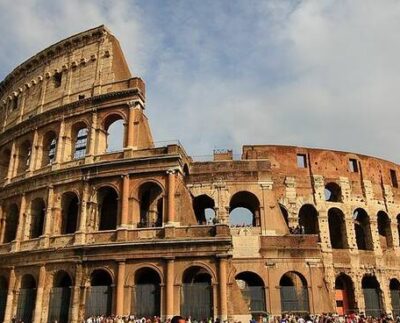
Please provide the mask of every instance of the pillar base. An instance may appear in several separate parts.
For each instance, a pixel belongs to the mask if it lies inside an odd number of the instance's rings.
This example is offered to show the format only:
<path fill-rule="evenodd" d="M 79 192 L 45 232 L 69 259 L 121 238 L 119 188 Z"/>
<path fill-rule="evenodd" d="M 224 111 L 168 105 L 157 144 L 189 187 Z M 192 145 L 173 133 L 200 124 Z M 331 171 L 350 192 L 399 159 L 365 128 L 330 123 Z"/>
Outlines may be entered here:
<path fill-rule="evenodd" d="M 41 248 L 49 248 L 50 242 L 49 235 L 44 235 L 40 237 L 40 239 L 39 244 Z"/>
<path fill-rule="evenodd" d="M 126 227 L 118 227 L 117 230 L 116 236 L 116 240 L 120 242 L 129 240 L 128 239 L 128 231 Z"/>
<path fill-rule="evenodd" d="M 18 252 L 20 249 L 20 241 L 15 240 L 11 242 L 11 246 L 10 251 L 13 252 Z"/>
<path fill-rule="evenodd" d="M 75 234 L 74 241 L 74 245 L 81 245 L 86 243 L 86 234 L 84 232 L 78 231 Z"/>

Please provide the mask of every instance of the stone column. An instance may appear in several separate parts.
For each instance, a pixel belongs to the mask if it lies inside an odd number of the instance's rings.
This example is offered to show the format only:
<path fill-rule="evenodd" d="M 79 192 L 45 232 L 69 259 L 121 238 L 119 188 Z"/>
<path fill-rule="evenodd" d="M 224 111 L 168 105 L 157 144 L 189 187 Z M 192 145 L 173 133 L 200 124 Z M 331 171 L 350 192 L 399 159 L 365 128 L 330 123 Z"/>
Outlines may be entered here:
<path fill-rule="evenodd" d="M 97 154 L 96 144 L 97 138 L 97 110 L 93 108 L 92 112 L 92 116 L 91 123 L 88 135 L 88 139 L 89 149 L 87 149 L 87 157 L 92 157 Z"/>
<path fill-rule="evenodd" d="M 169 170 L 168 172 L 167 170 L 168 182 L 167 188 L 168 190 L 167 197 L 168 213 L 167 211 L 168 218 L 167 223 L 170 225 L 174 225 L 175 221 L 175 170 Z"/>
<path fill-rule="evenodd" d="M 80 306 L 80 295 L 82 280 L 82 276 L 83 272 L 81 263 L 77 263 L 76 265 L 75 274 L 75 280 L 74 285 L 72 288 L 72 299 L 70 311 L 70 315 L 69 316 L 72 323 L 77 323 L 78 321 L 79 312 Z"/>
<path fill-rule="evenodd" d="M 6 215 L 4 211 L 4 208 L 3 203 L 0 202 L 0 237 L 0 243 L 3 243 L 4 239 L 6 223 Z"/>
<path fill-rule="evenodd" d="M 51 235 L 53 219 L 52 217 L 53 215 L 52 213 L 54 205 L 54 190 L 53 186 L 49 185 L 48 189 L 47 210 L 46 211 L 44 227 L 44 235 L 48 236 Z"/>
<path fill-rule="evenodd" d="M 118 263 L 118 267 L 116 295 L 116 315 L 124 315 L 124 295 L 125 275 L 125 270 L 126 266 L 125 261 L 119 261 Z"/>
<path fill-rule="evenodd" d="M 65 122 L 63 118 L 60 123 L 59 133 L 58 134 L 56 151 L 55 162 L 57 164 L 63 162 L 63 157 L 65 134 Z"/>
<path fill-rule="evenodd" d="M 165 287 L 166 294 L 164 300 L 165 298 L 165 310 L 166 308 L 165 318 L 171 318 L 175 315 L 174 308 L 174 274 L 175 270 L 174 258 L 170 258 L 166 259 L 167 263 L 166 267 L 167 271 L 166 280 L 166 289 Z"/>
<path fill-rule="evenodd" d="M 220 314 L 219 312 L 219 317 L 222 321 L 227 320 L 228 315 L 227 296 L 227 261 L 228 263 L 226 256 L 222 255 L 224 256 L 220 256 L 218 264 L 219 284 L 219 304 L 220 304 L 219 308 Z"/>
<path fill-rule="evenodd" d="M 134 132 L 135 112 L 135 108 L 139 103 L 135 101 L 132 101 L 128 102 L 129 109 L 128 120 L 127 135 L 126 148 L 134 148 Z"/>
<path fill-rule="evenodd" d="M 24 231 L 28 231 L 23 227 L 25 227 L 26 217 L 25 213 L 26 203 L 26 198 L 25 194 L 21 194 L 21 200 L 18 219 L 18 223 L 16 235 L 15 239 L 12 244 L 12 251 L 18 251 L 20 242 L 24 239 Z"/>
<path fill-rule="evenodd" d="M 36 294 L 36 301 L 33 319 L 33 323 L 40 323 L 41 321 L 42 308 L 43 296 L 43 292 L 45 284 L 46 276 L 46 272 L 45 265 L 41 265 L 39 272 L 39 276 L 37 289 Z"/>
<path fill-rule="evenodd" d="M 16 145 L 15 141 L 13 141 L 11 149 L 10 159 L 8 167 L 7 176 L 7 182 L 14 176 L 14 172 L 16 157 Z"/>
<path fill-rule="evenodd" d="M 13 307 L 15 290 L 16 280 L 15 270 L 13 266 L 10 271 L 9 278 L 8 288 L 6 306 L 4 318 L 4 322 L 11 322 L 12 317 L 13 313 Z"/>
<path fill-rule="evenodd" d="M 31 172 L 35 170 L 36 168 L 36 164 L 38 145 L 38 132 L 36 128 L 34 132 L 33 140 L 31 148 L 31 153 L 30 160 L 28 168 L 29 172 Z"/>
<path fill-rule="evenodd" d="M 126 228 L 128 225 L 129 202 L 129 175 L 124 175 L 122 179 L 122 188 L 121 209 L 121 216 L 120 227 Z"/>
<path fill-rule="evenodd" d="M 81 244 L 85 243 L 86 224 L 87 218 L 87 204 L 89 200 L 89 191 L 90 187 L 88 182 L 84 181 L 84 186 L 82 191 L 80 207 L 79 225 L 78 230 L 75 235 L 75 244 Z"/>

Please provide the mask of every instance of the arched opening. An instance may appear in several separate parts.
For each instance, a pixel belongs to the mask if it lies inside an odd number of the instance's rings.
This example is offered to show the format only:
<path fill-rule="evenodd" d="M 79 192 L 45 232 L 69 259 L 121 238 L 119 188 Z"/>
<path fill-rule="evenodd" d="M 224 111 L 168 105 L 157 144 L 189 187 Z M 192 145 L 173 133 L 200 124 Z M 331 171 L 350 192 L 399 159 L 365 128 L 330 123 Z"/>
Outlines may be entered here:
<path fill-rule="evenodd" d="M 250 272 L 243 272 L 238 274 L 235 278 L 236 282 L 240 289 L 243 297 L 247 303 L 251 313 L 255 314 L 261 312 L 266 312 L 265 291 L 265 287 L 263 282 L 261 278 L 257 274 Z"/>
<path fill-rule="evenodd" d="M 336 312 L 340 315 L 344 315 L 356 312 L 355 298 L 354 289 L 354 285 L 350 277 L 342 273 L 336 278 L 335 283 L 335 290 Z"/>
<path fill-rule="evenodd" d="M 31 149 L 32 151 L 31 143 L 27 140 L 26 140 L 19 146 L 17 164 L 17 174 L 20 174 L 24 172 L 29 168 L 31 160 Z"/>
<path fill-rule="evenodd" d="M 46 208 L 45 202 L 40 198 L 35 198 L 31 203 L 31 218 L 30 233 L 30 237 L 31 239 L 36 238 L 44 234 L 44 224 Z"/>
<path fill-rule="evenodd" d="M 161 227 L 163 222 L 163 207 L 164 202 L 163 196 L 163 192 L 160 186 L 155 183 L 151 182 L 143 183 L 139 188 L 139 193 L 140 215 L 140 221 L 137 227 Z"/>
<path fill-rule="evenodd" d="M 76 194 L 72 192 L 67 192 L 62 195 L 62 203 L 61 201 L 62 209 L 62 221 L 61 234 L 67 234 L 74 233 L 77 229 L 77 225 L 79 209 L 79 200 Z"/>
<path fill-rule="evenodd" d="M 106 136 L 106 141 L 105 152 L 121 151 L 124 147 L 124 140 L 125 134 L 124 136 L 125 131 L 124 122 L 123 118 L 119 115 L 110 115 L 105 121 L 104 124 L 104 128 Z"/>
<path fill-rule="evenodd" d="M 397 228 L 398 234 L 399 244 L 400 242 L 400 214 L 398 215 L 397 216 Z"/>
<path fill-rule="evenodd" d="M 74 125 L 72 129 L 72 135 L 71 137 L 73 141 L 72 142 L 73 152 L 72 157 L 73 155 L 73 159 L 79 159 L 85 157 L 87 149 L 88 139 L 88 130 L 87 126 L 83 123 L 79 123 L 75 125 Z"/>
<path fill-rule="evenodd" d="M 196 217 L 198 224 L 209 224 L 215 222 L 215 212 L 214 210 L 215 204 L 213 199 L 207 195 L 203 194 L 203 195 L 198 196 L 193 199 L 193 207 Z"/>
<path fill-rule="evenodd" d="M 3 243 L 7 243 L 12 241 L 16 239 L 16 235 L 19 221 L 19 210 L 16 204 L 11 204 L 8 208 L 6 216 L 5 230 Z"/>
<path fill-rule="evenodd" d="M 86 310 L 86 316 L 109 315 L 112 313 L 112 300 L 113 296 L 112 289 L 112 279 L 109 273 L 104 270 L 95 270 L 91 275 L 91 286 L 87 293 Z"/>
<path fill-rule="evenodd" d="M 4 317 L 6 308 L 6 304 L 8 289 L 8 282 L 6 278 L 2 276 L 0 276 L 0 322 L 4 322 Z"/>
<path fill-rule="evenodd" d="M 319 234 L 318 213 L 314 206 L 310 204 L 306 204 L 301 207 L 299 213 L 299 224 L 301 228 L 302 229 L 300 230 L 306 234 Z"/>
<path fill-rule="evenodd" d="M 53 286 L 50 292 L 50 297 L 48 317 L 48 322 L 68 323 L 71 295 L 72 281 L 69 275 L 64 271 L 58 271 L 54 277 Z"/>
<path fill-rule="evenodd" d="M 368 316 L 378 317 L 382 312 L 382 302 L 380 286 L 375 276 L 369 276 L 365 275 L 362 280 L 362 288 L 364 297 L 365 305 L 365 314 Z"/>
<path fill-rule="evenodd" d="M 106 230 L 114 230 L 117 228 L 118 210 L 119 210 L 118 195 L 114 188 L 108 187 L 103 187 L 98 190 L 97 197 L 98 204 L 99 224 L 99 231 Z"/>
<path fill-rule="evenodd" d="M 280 285 L 281 307 L 281 312 L 284 313 L 290 312 L 293 313 L 304 314 L 309 312 L 309 299 L 306 279 L 300 274 L 296 272 L 287 272 L 281 277 L 279 287 Z"/>
<path fill-rule="evenodd" d="M 0 156 L 0 179 L 3 179 L 7 177 L 8 173 L 9 166 L 11 157 L 11 153 L 10 149 L 7 148 L 2 150 Z"/>
<path fill-rule="evenodd" d="M 385 212 L 381 211 L 379 211 L 377 215 L 378 229 L 381 248 L 384 250 L 388 249 L 393 247 L 393 240 L 391 228 L 391 222 L 388 216 Z"/>
<path fill-rule="evenodd" d="M 242 191 L 234 194 L 230 201 L 230 224 L 235 225 L 260 226 L 260 204 L 258 198 L 252 193 L 246 191 Z"/>
<path fill-rule="evenodd" d="M 340 209 L 336 208 L 331 208 L 328 212 L 328 216 L 329 230 L 331 245 L 333 249 L 343 249 L 348 248 L 347 234 L 346 230 L 345 217 L 343 213 Z"/>
<path fill-rule="evenodd" d="M 161 302 L 160 295 L 160 285 L 161 281 L 159 275 L 155 270 L 148 268 L 142 268 L 136 272 L 135 277 L 134 302 L 134 306 L 132 306 L 132 313 L 134 313 L 139 317 L 152 317 L 160 315 L 160 306 Z"/>
<path fill-rule="evenodd" d="M 373 245 L 371 232 L 370 225 L 369 217 L 364 209 L 358 208 L 353 213 L 354 228 L 355 228 L 357 246 L 359 250 L 373 250 Z"/>
<path fill-rule="evenodd" d="M 191 316 L 193 320 L 199 321 L 206 318 L 213 317 L 213 308 L 212 287 L 211 283 L 212 279 L 208 271 L 203 268 L 198 266 L 188 268 L 184 273 L 182 280 L 181 310 L 181 314 L 185 317 Z"/>
<path fill-rule="evenodd" d="M 286 224 L 289 226 L 289 217 L 287 209 L 281 204 L 279 204 L 280 210 L 282 215 L 284 219 Z"/>
<path fill-rule="evenodd" d="M 391 279 L 390 282 L 389 286 L 391 295 L 392 313 L 394 318 L 400 315 L 400 282 L 396 279 Z"/>
<path fill-rule="evenodd" d="M 29 274 L 27 274 L 22 277 L 21 283 L 21 287 L 19 291 L 19 294 L 16 315 L 16 321 L 20 320 L 26 323 L 32 323 L 33 316 L 33 312 L 35 307 L 36 299 L 36 289 L 37 287 L 36 282 L 33 276 Z"/>
<path fill-rule="evenodd" d="M 331 202 L 341 202 L 341 195 L 342 195 L 340 186 L 336 183 L 332 182 L 325 184 L 325 188 L 324 192 L 325 196 L 325 200 Z"/>
<path fill-rule="evenodd" d="M 52 131 L 48 131 L 43 138 L 42 162 L 41 165 L 42 167 L 46 166 L 55 162 L 56 152 L 57 141 L 57 137 L 55 133 Z"/>

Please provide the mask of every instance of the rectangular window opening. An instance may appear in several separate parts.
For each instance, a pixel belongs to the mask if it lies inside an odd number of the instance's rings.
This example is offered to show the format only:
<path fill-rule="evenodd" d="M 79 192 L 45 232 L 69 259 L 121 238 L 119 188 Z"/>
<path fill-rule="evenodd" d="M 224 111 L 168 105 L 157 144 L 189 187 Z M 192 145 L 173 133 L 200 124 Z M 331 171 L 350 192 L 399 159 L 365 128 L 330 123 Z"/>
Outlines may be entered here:
<path fill-rule="evenodd" d="M 349 164 L 348 162 L 350 172 L 357 173 L 358 171 L 358 163 L 356 159 L 349 159 Z"/>
<path fill-rule="evenodd" d="M 297 154 L 297 167 L 300 168 L 307 168 L 307 159 L 305 154 Z"/>
<path fill-rule="evenodd" d="M 392 185 L 394 188 L 398 188 L 398 183 L 396 171 L 391 169 L 390 172 L 391 179 Z"/>
<path fill-rule="evenodd" d="M 62 80 L 62 73 L 60 72 L 58 72 L 54 74 L 53 79 L 54 84 L 55 88 L 57 88 L 61 86 Z"/>

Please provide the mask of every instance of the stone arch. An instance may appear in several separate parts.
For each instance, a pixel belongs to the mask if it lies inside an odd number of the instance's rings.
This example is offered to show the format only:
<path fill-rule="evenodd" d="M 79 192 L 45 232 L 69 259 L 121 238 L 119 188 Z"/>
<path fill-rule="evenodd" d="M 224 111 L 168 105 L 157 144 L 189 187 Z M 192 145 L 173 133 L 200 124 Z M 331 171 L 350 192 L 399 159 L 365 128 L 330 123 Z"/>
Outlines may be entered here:
<path fill-rule="evenodd" d="M 340 315 L 344 315 L 352 313 L 357 311 L 356 306 L 354 287 L 354 284 L 350 276 L 343 273 L 340 273 L 335 280 L 335 292 L 336 312 Z"/>
<path fill-rule="evenodd" d="M 209 196 L 205 194 L 203 194 L 193 198 L 193 207 L 194 211 L 198 224 L 206 224 L 211 221 L 209 220 L 214 220 L 215 218 L 215 204 L 214 199 L 213 199 Z"/>
<path fill-rule="evenodd" d="M 37 238 L 42 235 L 44 234 L 44 227 L 46 212 L 46 205 L 43 199 L 41 198 L 36 198 L 31 202 L 30 219 L 31 217 L 30 230 L 29 235 L 30 239 Z"/>
<path fill-rule="evenodd" d="M 86 308 L 85 312 L 86 316 L 109 315 L 112 313 L 112 307 L 113 293 L 112 289 L 113 283 L 113 278 L 109 270 L 103 268 L 101 269 L 95 269 L 91 271 L 90 276 L 90 287 L 87 294 L 86 304 Z"/>
<path fill-rule="evenodd" d="M 342 194 L 340 185 L 334 182 L 330 182 L 325 185 L 325 191 L 324 189 L 325 196 L 325 200 L 331 202 L 342 202 Z"/>
<path fill-rule="evenodd" d="M 398 279 L 394 278 L 392 278 L 391 280 L 390 278 L 389 286 L 391 297 L 392 313 L 394 318 L 400 315 L 400 283 Z"/>
<path fill-rule="evenodd" d="M 100 133 L 99 141 L 101 146 L 100 151 L 105 152 L 109 152 L 118 151 L 122 150 L 125 145 L 126 141 L 126 131 L 125 127 L 126 123 L 125 116 L 117 111 L 112 111 L 106 115 L 103 119 L 102 123 L 102 128 L 105 132 Z"/>
<path fill-rule="evenodd" d="M 212 279 L 212 283 L 215 284 L 217 281 L 217 276 L 215 270 L 210 266 L 207 263 L 199 261 L 194 261 L 196 262 L 192 262 L 184 267 L 182 271 L 176 275 L 175 284 L 181 284 L 183 281 L 183 276 L 184 274 L 189 268 L 194 267 L 199 267 L 203 269 L 210 274 Z"/>
<path fill-rule="evenodd" d="M 160 187 L 162 191 L 163 196 L 165 196 L 166 193 L 166 189 L 164 185 L 159 180 L 152 178 L 145 178 L 136 183 L 130 192 L 130 196 L 139 200 L 139 188 L 143 185 L 147 183 L 152 183 Z"/>
<path fill-rule="evenodd" d="M 19 222 L 19 211 L 18 206 L 14 203 L 13 203 L 7 207 L 6 216 L 5 231 L 4 236 L 3 243 L 7 243 L 12 241 L 16 239 L 17 230 Z"/>
<path fill-rule="evenodd" d="M 117 228 L 119 211 L 119 200 L 118 191 L 111 186 L 101 186 L 97 191 L 98 216 L 98 231 L 109 230 L 114 230 Z"/>
<path fill-rule="evenodd" d="M 161 281 L 161 285 L 165 283 L 163 272 L 157 265 L 150 263 L 146 263 L 148 262 L 144 263 L 140 263 L 132 272 L 128 274 L 125 280 L 125 284 L 129 286 L 130 286 L 134 285 L 135 279 L 135 275 L 137 271 L 142 269 L 143 268 L 148 268 L 154 270 L 159 276 Z"/>
<path fill-rule="evenodd" d="M 78 227 L 79 205 L 79 196 L 74 192 L 70 191 L 62 194 L 61 199 L 61 211 L 62 215 L 61 228 L 61 234 L 68 234 L 76 232 Z"/>
<path fill-rule="evenodd" d="M 328 216 L 329 232 L 331 245 L 333 249 L 344 249 L 348 248 L 347 233 L 346 227 L 345 216 L 341 210 L 337 208 L 330 208 L 328 211 Z"/>
<path fill-rule="evenodd" d="M 279 203 L 279 205 L 280 211 L 284 219 L 286 224 L 289 226 L 289 214 L 287 209 L 284 205 Z"/>
<path fill-rule="evenodd" d="M 193 319 L 200 320 L 204 318 L 213 316 L 213 301 L 212 278 L 212 274 L 207 269 L 202 266 L 191 265 L 184 270 L 182 274 L 182 283 L 181 306 L 181 315 L 188 317 L 190 315 Z"/>
<path fill-rule="evenodd" d="M 55 162 L 56 158 L 57 139 L 57 134 L 52 130 L 48 131 L 47 131 L 43 137 L 42 141 L 41 162 L 41 167 L 44 167 Z"/>
<path fill-rule="evenodd" d="M 241 292 L 244 299 L 249 306 L 250 312 L 265 312 L 266 308 L 265 291 L 265 285 L 263 279 L 257 274 L 251 271 L 244 271 L 239 273 L 235 275 L 235 280 Z"/>
<path fill-rule="evenodd" d="M 35 278 L 30 274 L 26 274 L 22 276 L 20 289 L 19 290 L 19 294 L 16 315 L 16 320 L 21 320 L 28 323 L 32 322 L 34 309 L 35 309 L 36 299 L 36 294 L 37 284 Z"/>
<path fill-rule="evenodd" d="M 75 123 L 74 123 L 71 128 L 71 159 L 79 159 L 85 157 L 86 153 L 87 153 L 89 133 L 89 128 L 86 122 L 84 121 L 79 121 Z"/>
<path fill-rule="evenodd" d="M 240 224 L 242 219 L 247 221 L 241 222 L 246 225 L 256 226 L 260 226 L 260 203 L 258 197 L 254 194 L 250 192 L 246 191 L 238 191 L 231 197 L 229 206 L 230 212 L 230 223 L 234 225 L 236 224 Z"/>
<path fill-rule="evenodd" d="M 362 288 L 364 296 L 365 306 L 365 314 L 368 316 L 379 317 L 382 312 L 383 307 L 382 298 L 382 294 L 379 283 L 376 277 L 372 275 L 364 275 L 362 279 Z"/>
<path fill-rule="evenodd" d="M 8 289 L 8 279 L 5 277 L 1 275 L 0 278 L 0 322 L 3 322 L 4 320 L 5 313 L 6 307 L 7 304 L 6 304 Z"/>
<path fill-rule="evenodd" d="M 134 275 L 135 286 L 133 295 L 133 300 L 132 304 L 131 313 L 135 313 L 138 317 L 149 317 L 160 316 L 161 308 L 161 277 L 158 272 L 158 271 L 151 267 L 143 267 L 136 269 Z"/>
<path fill-rule="evenodd" d="M 381 248 L 384 250 L 388 249 L 393 247 L 393 239 L 391 227 L 391 221 L 387 213 L 383 211 L 379 211 L 377 214 L 377 218 L 378 230 Z"/>
<path fill-rule="evenodd" d="M 370 225 L 370 220 L 368 215 L 366 211 L 362 208 L 358 208 L 353 211 L 354 230 L 355 228 L 356 240 L 357 246 L 359 250 L 373 250 L 373 243 Z"/>
<path fill-rule="evenodd" d="M 300 208 L 299 213 L 299 224 L 305 234 L 319 234 L 318 212 L 315 207 L 311 204 L 305 204 Z"/>
<path fill-rule="evenodd" d="M 17 174 L 20 174 L 26 171 L 29 167 L 31 162 L 32 146 L 31 141 L 29 140 L 25 140 L 19 145 L 18 149 L 17 160 Z"/>
<path fill-rule="evenodd" d="M 307 282 L 306 278 L 300 273 L 296 271 L 289 271 L 282 275 L 279 284 L 280 288 L 281 304 L 281 312 L 284 313 L 290 312 L 295 313 L 302 313 L 304 314 L 309 312 L 309 300 Z"/>
<path fill-rule="evenodd" d="M 11 159 L 11 149 L 10 149 L 7 147 L 6 147 L 2 149 L 0 153 L 0 180 L 8 177 L 8 171 Z"/>
<path fill-rule="evenodd" d="M 158 227 L 162 226 L 163 221 L 164 205 L 164 196 L 163 189 L 159 185 L 152 181 L 148 181 L 141 184 L 138 188 L 138 197 L 140 213 L 140 222 L 138 223 L 138 227 Z"/>
<path fill-rule="evenodd" d="M 54 274 L 53 279 L 53 285 L 50 292 L 50 296 L 48 316 L 48 321 L 50 322 L 69 323 L 69 316 L 71 300 L 71 289 L 73 285 L 71 277 L 66 271 L 60 270 Z"/>

